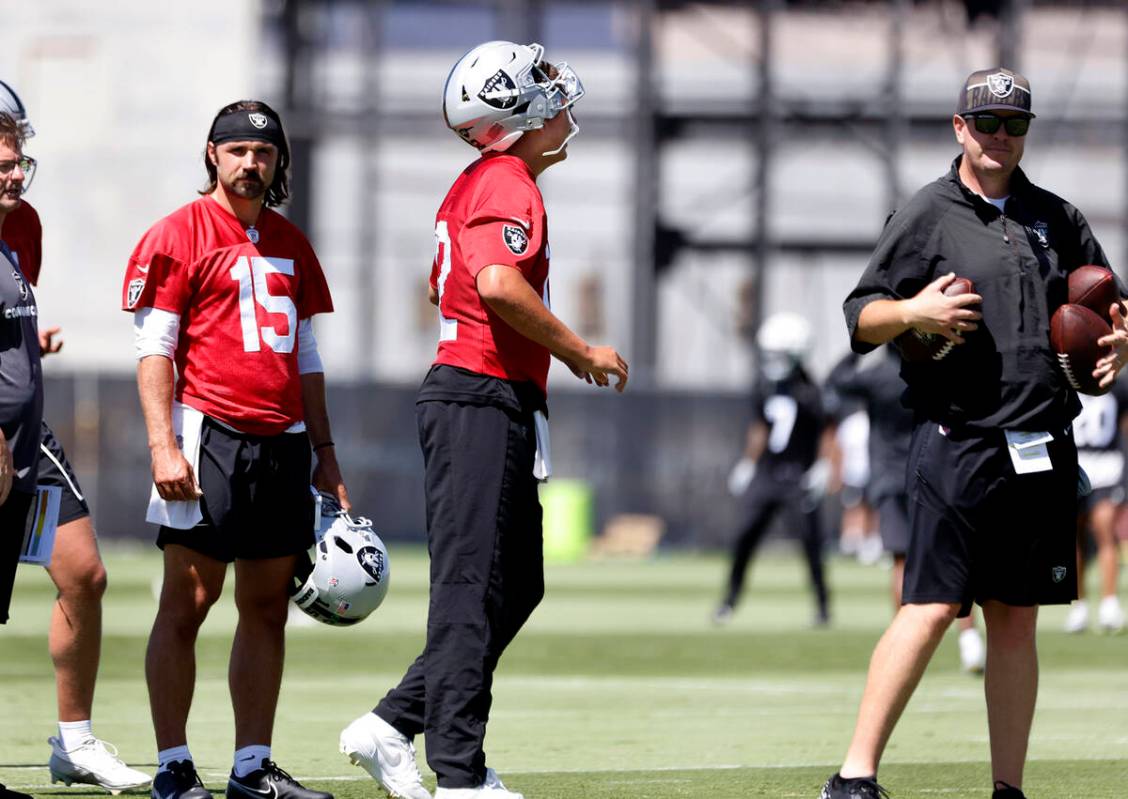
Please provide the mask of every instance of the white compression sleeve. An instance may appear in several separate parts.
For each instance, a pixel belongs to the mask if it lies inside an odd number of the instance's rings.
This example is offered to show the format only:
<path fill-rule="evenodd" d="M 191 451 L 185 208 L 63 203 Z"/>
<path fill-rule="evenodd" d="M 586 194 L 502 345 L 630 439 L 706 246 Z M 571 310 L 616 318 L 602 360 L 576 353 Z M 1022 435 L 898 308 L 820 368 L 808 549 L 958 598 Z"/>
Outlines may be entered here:
<path fill-rule="evenodd" d="M 150 355 L 162 355 L 174 360 L 179 331 L 180 316 L 174 313 L 149 307 L 137 310 L 134 314 L 135 346 L 138 360 Z"/>
<path fill-rule="evenodd" d="M 299 321 L 297 333 L 298 339 L 298 362 L 299 374 L 325 372 L 318 350 L 317 343 L 314 333 L 311 319 L 307 318 Z"/>

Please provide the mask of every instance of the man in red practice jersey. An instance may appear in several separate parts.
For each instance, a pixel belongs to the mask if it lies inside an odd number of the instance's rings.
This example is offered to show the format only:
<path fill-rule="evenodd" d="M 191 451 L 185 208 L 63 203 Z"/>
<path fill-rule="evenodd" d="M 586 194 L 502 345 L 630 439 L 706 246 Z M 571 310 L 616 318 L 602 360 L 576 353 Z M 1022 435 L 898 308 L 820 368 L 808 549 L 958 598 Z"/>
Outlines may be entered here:
<path fill-rule="evenodd" d="M 310 490 L 311 446 L 318 459 L 312 484 L 350 506 L 335 456 L 325 400 L 323 373 L 310 318 L 333 308 L 319 261 L 302 232 L 270 208 L 287 200 L 289 151 L 278 113 L 260 101 L 240 101 L 221 108 L 208 133 L 204 162 L 210 182 L 198 198 L 148 229 L 130 257 L 123 288 L 123 307 L 135 315 L 139 392 L 149 438 L 154 486 L 146 520 L 161 525 L 157 543 L 164 550 L 164 583 L 145 662 L 160 765 L 152 790 L 153 799 L 211 799 L 195 771 L 185 731 L 194 686 L 196 633 L 222 589 L 227 563 L 234 561 L 238 618 L 228 674 L 236 727 L 234 765 L 227 787 L 227 798 L 331 799 L 330 795 L 304 788 L 271 760 L 270 743 L 282 672 L 288 593 L 297 557 L 313 544 L 313 502 Z"/>
<path fill-rule="evenodd" d="M 51 748 L 49 771 L 53 782 L 93 784 L 114 792 L 148 784 L 148 775 L 128 767 L 116 754 L 116 749 L 95 737 L 92 727 L 92 711 L 101 648 L 102 601 L 107 579 L 88 505 L 62 445 L 45 420 L 41 422 L 36 486 L 57 488 L 60 496 L 55 541 L 47 571 L 58 591 L 51 613 L 48 642 L 55 673 L 59 735 L 48 738 Z M 5 219 L 4 237 L 23 276 L 33 285 L 37 285 L 42 261 L 42 228 L 38 212 L 24 199 Z M 22 102 L 10 86 L 0 80 L 0 108 L 17 120 L 25 137 L 36 135 Z M 60 351 L 59 327 L 38 328 L 38 341 L 41 357 Z M 30 187 L 34 165 L 25 178 L 24 189 Z"/>
<path fill-rule="evenodd" d="M 437 358 L 418 392 L 417 410 L 424 461 L 431 573 L 426 646 L 400 682 L 374 709 L 349 725 L 341 735 L 341 749 L 379 781 L 391 796 L 427 799 L 410 740 L 424 733 L 428 763 L 439 777 L 435 799 L 518 799 L 486 764 L 482 746 L 490 710 L 492 676 L 501 655 L 543 596 L 541 516 L 536 483 L 550 472 L 545 388 L 551 354 L 567 364 L 577 376 L 604 387 L 615 376 L 619 392 L 627 385 L 627 364 L 612 347 L 590 347 L 548 309 L 549 250 L 546 214 L 536 179 L 546 168 L 566 158 L 566 144 L 578 129 L 569 108 L 584 92 L 577 76 L 566 64 L 545 63 L 541 46 L 492 41 L 469 52 L 452 69 L 445 88 L 444 112 L 448 126 L 484 154 L 459 175 L 437 214 L 429 298 L 439 309 L 440 339 Z"/>

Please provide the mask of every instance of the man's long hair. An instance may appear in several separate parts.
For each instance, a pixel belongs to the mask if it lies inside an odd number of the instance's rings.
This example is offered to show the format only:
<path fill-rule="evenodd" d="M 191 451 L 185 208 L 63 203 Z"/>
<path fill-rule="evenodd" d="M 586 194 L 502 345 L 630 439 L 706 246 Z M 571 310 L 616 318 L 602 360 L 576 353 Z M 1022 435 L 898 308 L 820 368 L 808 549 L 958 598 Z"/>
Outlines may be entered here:
<path fill-rule="evenodd" d="M 265 193 L 265 207 L 273 207 L 281 205 L 287 201 L 290 195 L 288 176 L 288 170 L 290 163 L 290 153 L 288 143 L 283 131 L 283 139 L 279 147 L 279 157 L 273 180 Z M 209 129 L 207 142 L 211 143 L 217 120 L 225 116 L 238 112 L 258 112 L 271 118 L 278 126 L 279 130 L 283 130 L 280 117 L 276 111 L 264 102 L 255 100 L 243 100 L 229 104 L 218 111 Z M 217 168 L 209 159 L 206 146 L 202 157 L 209 181 L 206 187 L 198 192 L 203 196 L 212 193 L 217 185 Z"/>

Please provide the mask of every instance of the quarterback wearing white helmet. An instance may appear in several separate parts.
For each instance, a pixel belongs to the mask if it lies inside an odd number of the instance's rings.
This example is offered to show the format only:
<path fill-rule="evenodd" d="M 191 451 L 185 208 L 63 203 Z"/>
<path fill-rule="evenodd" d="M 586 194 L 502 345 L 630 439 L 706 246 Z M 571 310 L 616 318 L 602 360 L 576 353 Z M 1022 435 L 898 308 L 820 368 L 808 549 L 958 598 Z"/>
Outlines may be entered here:
<path fill-rule="evenodd" d="M 544 50 L 540 44 L 522 45 L 504 41 L 491 41 L 475 47 L 456 63 L 448 76 L 444 90 L 443 109 L 447 125 L 466 141 L 484 153 L 505 151 L 527 131 L 541 128 L 546 120 L 553 118 L 562 111 L 568 114 L 570 133 L 560 146 L 542 155 L 556 155 L 580 129 L 568 109 L 584 95 L 584 88 L 576 73 L 564 62 L 551 64 L 543 60 Z"/>

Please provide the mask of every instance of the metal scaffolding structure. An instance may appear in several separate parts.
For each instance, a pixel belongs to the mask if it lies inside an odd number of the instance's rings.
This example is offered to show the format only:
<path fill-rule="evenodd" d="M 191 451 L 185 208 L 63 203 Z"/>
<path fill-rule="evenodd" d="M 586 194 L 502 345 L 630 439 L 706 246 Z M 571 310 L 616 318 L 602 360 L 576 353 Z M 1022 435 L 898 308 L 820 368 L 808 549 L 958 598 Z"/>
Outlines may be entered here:
<path fill-rule="evenodd" d="M 907 19 L 917 4 L 910 0 L 855 0 L 854 5 L 882 9 L 888 18 L 884 74 L 877 96 L 844 102 L 787 97 L 776 91 L 776 25 L 781 14 L 798 9 L 831 11 L 851 5 L 843 0 L 622 0 L 615 9 L 634 22 L 631 27 L 636 101 L 634 113 L 625 118 L 584 112 L 586 134 L 628 137 L 633 151 L 633 255 L 629 311 L 633 370 L 645 381 L 657 371 L 658 288 L 667 267 L 683 253 L 734 253 L 748 260 L 748 329 L 755 330 L 764 312 L 763 279 L 774 258 L 783 255 L 815 256 L 829 254 L 865 257 L 874 244 L 869 236 L 818 238 L 772 235 L 770 221 L 773 209 L 770 185 L 779 140 L 836 135 L 859 139 L 873 151 L 876 169 L 881 170 L 886 207 L 894 209 L 902 198 L 901 151 L 906 141 L 950 137 L 950 115 L 906 104 L 903 89 Z M 377 114 L 377 84 L 381 55 L 381 20 L 394 0 L 278 0 L 265 6 L 266 26 L 280 32 L 283 42 L 285 99 L 294 152 L 295 183 L 308 185 L 312 180 L 310 155 L 318 139 L 332 131 L 348 130 L 360 136 L 369 151 L 379 147 L 381 133 L 413 131 L 425 123 L 420 112 Z M 745 32 L 756 47 L 745 56 L 747 70 L 756 77 L 747 96 L 719 105 L 666 102 L 656 81 L 664 66 L 654 40 L 670 15 L 714 7 L 746 10 L 755 30 Z M 737 200 L 752 198 L 747 236 L 714 236 L 691 231 L 663 217 L 663 153 L 673 144 L 700 137 L 746 142 L 755 168 L 750 185 L 725 187 Z M 361 23 L 365 52 L 363 104 L 347 112 L 323 108 L 313 76 L 326 14 L 350 5 Z M 1069 5 L 1035 0 L 964 0 L 969 19 L 985 14 L 995 16 L 995 62 L 1021 69 L 1023 22 L 1032 6 Z M 493 13 L 496 37 L 535 42 L 545 30 L 546 0 L 437 0 L 431 5 L 483 9 Z M 1057 142 L 1083 136 L 1086 120 L 1044 122 Z M 310 225 L 310 193 L 297 192 L 289 213 L 301 227 Z M 374 215 L 375 168 L 368 159 L 365 194 L 356 200 Z M 1121 8 L 1128 12 L 1128 3 L 1096 0 L 1085 5 Z M 371 341 L 372 319 L 359 334 Z M 372 237 L 372 226 L 365 225 L 358 235 Z"/>

